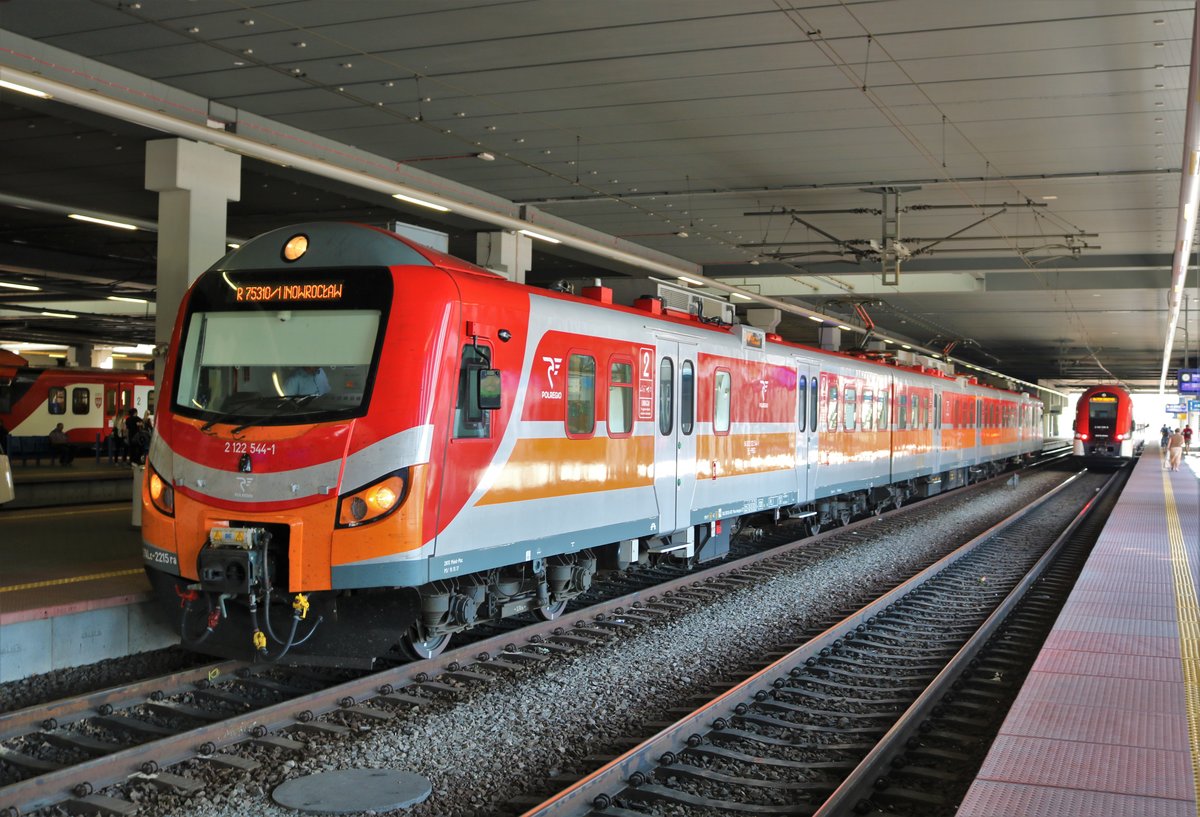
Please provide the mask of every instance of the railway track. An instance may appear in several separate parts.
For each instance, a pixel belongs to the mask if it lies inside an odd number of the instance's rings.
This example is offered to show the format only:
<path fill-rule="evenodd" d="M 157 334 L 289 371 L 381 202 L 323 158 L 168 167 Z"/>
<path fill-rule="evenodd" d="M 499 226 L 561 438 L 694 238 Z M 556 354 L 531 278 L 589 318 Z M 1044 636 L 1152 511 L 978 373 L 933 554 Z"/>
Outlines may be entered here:
<path fill-rule="evenodd" d="M 0 759 L 8 765 L 9 776 L 0 780 L 0 807 L 8 816 L 59 803 L 101 812 L 128 813 L 126 801 L 96 793 L 106 786 L 132 777 L 178 792 L 194 791 L 200 782 L 163 771 L 182 760 L 200 757 L 208 764 L 249 771 L 256 762 L 224 749 L 240 744 L 263 745 L 287 751 L 303 745 L 279 730 L 326 736 L 344 734 L 355 721 L 386 722 L 395 710 L 426 704 L 433 696 L 459 693 L 462 685 L 517 672 L 550 659 L 556 653 L 572 652 L 607 642 L 634 628 L 654 624 L 753 581 L 763 561 L 783 559 L 801 563 L 838 550 L 866 526 L 880 534 L 887 525 L 904 525 L 911 508 L 901 512 L 862 521 L 823 536 L 690 575 L 666 577 L 657 572 L 654 586 L 640 586 L 621 596 L 598 601 L 584 611 L 572 611 L 565 619 L 525 627 L 518 632 L 496 632 L 430 661 L 394 667 L 375 674 L 352 676 L 221 663 L 123 690 L 110 690 L 65 703 L 58 712 L 24 710 L 0 718 Z M 945 495 L 949 499 L 969 496 L 970 490 Z M 931 510 L 937 504 L 927 502 L 912 508 Z M 784 569 L 774 560 L 769 571 Z"/>
<path fill-rule="evenodd" d="M 1025 649 L 1031 662 L 1099 531 L 1085 529 L 1099 500 L 1092 501 L 1098 477 L 1076 478 L 933 565 L 743 682 L 572 786 L 525 813 L 525 817 L 639 817 L 646 815 L 794 814 L 821 817 L 844 814 L 950 815 L 987 749 L 979 737 L 980 711 L 994 711 L 1019 685 L 997 683 L 1014 666 L 1013 648 Z M 1101 499 L 1114 501 L 1123 472 L 1106 480 Z M 1064 516 L 1076 517 L 1059 536 Z"/>

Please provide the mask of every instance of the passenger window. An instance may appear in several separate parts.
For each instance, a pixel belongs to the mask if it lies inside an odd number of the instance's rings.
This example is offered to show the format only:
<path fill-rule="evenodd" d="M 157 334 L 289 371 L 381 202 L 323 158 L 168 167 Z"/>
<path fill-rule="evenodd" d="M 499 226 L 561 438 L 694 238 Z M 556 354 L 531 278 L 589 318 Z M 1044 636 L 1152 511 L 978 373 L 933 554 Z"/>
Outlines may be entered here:
<path fill-rule="evenodd" d="M 610 436 L 628 435 L 632 429 L 633 392 L 632 387 L 632 362 L 613 362 L 610 367 L 608 416 L 608 432 Z"/>
<path fill-rule="evenodd" d="M 898 429 L 902 430 L 907 428 L 908 410 L 908 395 L 902 393 L 898 398 L 897 421 Z"/>
<path fill-rule="evenodd" d="M 713 423 L 714 433 L 721 434 L 729 432 L 730 425 L 731 374 L 726 370 L 716 370 L 714 380 L 714 412 Z"/>
<path fill-rule="evenodd" d="M 90 389 L 83 387 L 77 387 L 72 389 L 72 413 L 76 415 L 86 415 L 90 413 Z"/>
<path fill-rule="evenodd" d="M 814 376 L 810 381 L 809 387 L 810 391 L 809 410 L 809 430 L 813 432 L 817 431 L 819 415 L 818 409 L 819 401 L 819 387 L 818 378 Z"/>
<path fill-rule="evenodd" d="M 482 345 L 470 344 L 463 347 L 460 367 L 458 393 L 455 410 L 455 438 L 486 438 L 490 436 L 490 412 L 480 408 L 478 388 L 479 380 L 478 373 L 490 366 L 490 349 Z"/>
<path fill-rule="evenodd" d="M 665 436 L 671 434 L 673 429 L 673 405 L 674 401 L 673 388 L 674 383 L 673 376 L 673 361 L 665 356 L 660 362 L 658 407 L 659 415 L 659 433 Z"/>
<path fill-rule="evenodd" d="M 66 389 L 62 387 L 50 387 L 48 390 L 48 412 L 52 415 L 62 415 L 66 413 Z"/>
<path fill-rule="evenodd" d="M 889 430 L 889 409 L 890 409 L 888 392 L 885 388 L 877 397 L 876 401 L 878 413 L 876 428 L 884 431 Z"/>
<path fill-rule="evenodd" d="M 798 428 L 802 433 L 805 429 L 806 423 L 807 393 L 807 380 L 806 376 L 800 375 L 798 382 L 798 387 L 797 391 L 798 399 Z"/>
<path fill-rule="evenodd" d="M 683 361 L 681 365 L 681 379 L 680 412 L 681 431 L 685 436 L 693 433 L 694 423 L 695 389 L 694 367 L 692 361 Z"/>
<path fill-rule="evenodd" d="M 857 426 L 857 391 L 855 387 L 847 387 L 844 392 L 844 409 L 843 416 L 845 429 L 848 431 L 854 431 Z"/>
<path fill-rule="evenodd" d="M 873 400 L 873 391 L 868 389 L 863 391 L 862 410 L 863 428 L 869 431 L 874 429 L 874 424 L 875 418 Z"/>
<path fill-rule="evenodd" d="M 567 382 L 567 430 L 570 435 L 589 435 L 593 433 L 595 422 L 595 359 L 587 355 L 572 354 L 569 359 Z"/>
<path fill-rule="evenodd" d="M 838 427 L 838 390 L 837 386 L 831 383 L 829 387 L 827 426 L 827 431 L 836 431 Z"/>

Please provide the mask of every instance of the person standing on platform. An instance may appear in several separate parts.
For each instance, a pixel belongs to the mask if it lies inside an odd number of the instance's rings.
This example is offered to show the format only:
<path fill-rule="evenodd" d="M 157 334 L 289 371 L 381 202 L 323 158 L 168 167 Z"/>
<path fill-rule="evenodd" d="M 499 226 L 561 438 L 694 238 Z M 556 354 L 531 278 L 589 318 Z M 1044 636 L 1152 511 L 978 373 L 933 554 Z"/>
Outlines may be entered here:
<path fill-rule="evenodd" d="M 1161 446 L 1165 452 L 1167 448 L 1169 439 L 1171 434 L 1171 428 L 1166 424 L 1164 424 L 1161 430 Z"/>
<path fill-rule="evenodd" d="M 142 465 L 144 452 L 143 439 L 141 435 L 142 421 L 138 416 L 136 408 L 130 407 L 124 425 L 129 454 L 129 460 L 131 464 Z"/>
<path fill-rule="evenodd" d="M 1190 441 L 1192 437 L 1193 430 L 1191 428 L 1189 423 L 1183 428 L 1182 433 L 1184 440 L 1183 453 L 1186 454 L 1190 453 Z"/>
<path fill-rule="evenodd" d="M 1172 471 L 1178 471 L 1181 463 L 1184 443 L 1184 436 L 1177 428 L 1168 439 L 1168 460 L 1167 467 Z"/>
<path fill-rule="evenodd" d="M 112 421 L 111 433 L 111 437 L 113 449 L 113 454 L 115 461 L 120 462 L 127 456 L 127 442 L 125 428 L 125 415 L 118 410 Z"/>
<path fill-rule="evenodd" d="M 64 429 L 64 424 L 60 422 L 48 435 L 49 442 L 51 447 L 52 455 L 57 458 L 59 463 L 63 465 L 70 465 L 73 460 L 73 454 L 71 450 L 68 437 Z"/>

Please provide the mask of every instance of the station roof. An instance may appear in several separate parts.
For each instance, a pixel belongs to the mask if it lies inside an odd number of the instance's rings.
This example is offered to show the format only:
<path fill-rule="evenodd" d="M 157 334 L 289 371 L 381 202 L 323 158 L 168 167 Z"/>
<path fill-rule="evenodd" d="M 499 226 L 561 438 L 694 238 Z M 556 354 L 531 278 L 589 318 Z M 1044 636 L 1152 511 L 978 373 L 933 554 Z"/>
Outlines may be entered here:
<path fill-rule="evenodd" d="M 529 282 L 691 276 L 722 297 L 730 287 L 789 306 L 777 331 L 791 340 L 816 341 L 809 310 L 856 329 L 869 317 L 879 335 L 1036 383 L 1157 385 L 1163 368 L 1173 261 L 1178 240 L 1195 3 L 1166 0 L 1018 0 L 989 4 L 944 0 L 666 0 L 587 3 L 558 0 L 189 0 L 10 0 L 0 3 L 0 81 L 74 91 L 41 99 L 0 87 L 0 283 L 35 285 L 39 291 L 0 287 L 0 339 L 153 342 L 150 306 L 109 297 L 154 301 L 157 195 L 144 189 L 144 143 L 176 135 L 245 144 L 241 199 L 228 207 L 231 241 L 294 222 L 341 218 L 382 225 L 397 220 L 449 232 L 450 252 L 474 260 L 477 233 L 526 225 L 566 240 L 557 245 L 537 240 Z M 1186 288 L 1169 370 L 1200 357 L 1200 319 L 1194 270 Z M 444 214 L 392 198 L 389 187 L 452 204 Z M 78 212 L 138 225 L 135 232 L 67 219 Z M 188 125 L 172 131 L 149 113 Z"/>

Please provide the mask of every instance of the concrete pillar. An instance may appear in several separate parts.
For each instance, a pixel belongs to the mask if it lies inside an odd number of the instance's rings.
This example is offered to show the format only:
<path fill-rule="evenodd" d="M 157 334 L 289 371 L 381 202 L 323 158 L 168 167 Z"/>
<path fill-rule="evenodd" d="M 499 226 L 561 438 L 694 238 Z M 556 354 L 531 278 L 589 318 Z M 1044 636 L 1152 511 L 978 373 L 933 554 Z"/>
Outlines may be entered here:
<path fill-rule="evenodd" d="M 78 344 L 67 347 L 67 365 L 73 367 L 90 367 L 98 365 L 95 359 L 95 351 L 93 345 L 89 344 Z"/>
<path fill-rule="evenodd" d="M 526 274 L 531 267 L 532 249 L 532 239 L 528 236 L 510 231 L 477 233 L 477 245 L 476 264 L 499 273 L 516 283 L 525 283 Z"/>
<path fill-rule="evenodd" d="M 747 308 L 746 313 L 747 323 L 754 327 L 763 329 L 767 332 L 774 333 L 780 322 L 782 313 L 780 309 L 776 308 Z"/>
<path fill-rule="evenodd" d="M 841 329 L 834 325 L 822 324 L 818 330 L 819 344 L 821 349 L 831 351 L 836 351 L 840 350 L 841 342 L 840 337 L 841 333 Z"/>
<path fill-rule="evenodd" d="M 156 333 L 155 370 L 161 373 L 166 345 L 169 341 L 179 305 L 187 288 L 198 275 L 226 254 L 227 202 L 240 200 L 240 156 L 210 145 L 179 139 L 165 139 L 149 142 L 146 147 L 145 188 L 159 193 L 157 267 Z"/>

